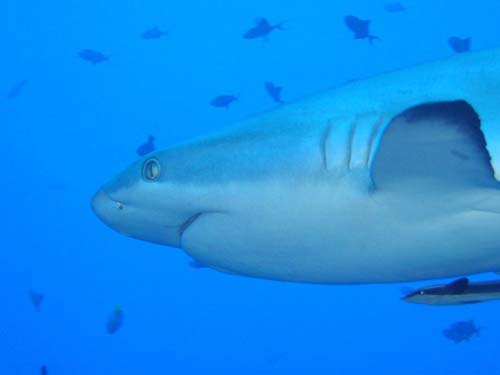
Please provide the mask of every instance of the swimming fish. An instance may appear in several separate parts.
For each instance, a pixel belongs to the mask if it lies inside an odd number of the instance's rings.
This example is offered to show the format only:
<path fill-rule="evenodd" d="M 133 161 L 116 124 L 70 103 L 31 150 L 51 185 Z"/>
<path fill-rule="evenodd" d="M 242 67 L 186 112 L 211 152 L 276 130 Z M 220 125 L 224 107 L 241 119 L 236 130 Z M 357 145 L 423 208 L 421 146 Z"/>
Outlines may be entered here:
<path fill-rule="evenodd" d="M 385 4 L 384 9 L 386 12 L 391 13 L 400 13 L 406 11 L 407 9 L 402 3 L 398 2 L 393 2 Z"/>
<path fill-rule="evenodd" d="M 220 95 L 218 96 L 217 96 L 211 100 L 210 105 L 220 108 L 224 108 L 228 109 L 230 105 L 239 99 L 236 96 L 232 95 Z"/>
<path fill-rule="evenodd" d="M 139 156 L 142 157 L 154 151 L 155 150 L 155 146 L 154 141 L 155 140 L 154 136 L 152 136 L 150 135 L 147 140 L 146 142 L 139 146 L 137 150 L 136 151 Z"/>
<path fill-rule="evenodd" d="M 147 40 L 159 39 L 167 35 L 169 33 L 160 30 L 158 27 L 155 27 L 148 29 L 141 33 L 141 38 Z"/>
<path fill-rule="evenodd" d="M 123 311 L 121 307 L 116 305 L 115 309 L 108 320 L 106 328 L 109 335 L 116 333 L 122 326 L 123 322 Z"/>
<path fill-rule="evenodd" d="M 28 84 L 28 80 L 23 80 L 13 85 L 15 86 L 12 86 L 8 93 L 7 92 L 6 98 L 10 100 L 17 98 L 24 90 L 26 85 Z"/>
<path fill-rule="evenodd" d="M 435 285 L 411 291 L 402 299 L 408 302 L 432 305 L 451 305 L 476 303 L 500 299 L 500 280 L 477 282 L 471 283 L 468 278 L 461 278 L 448 284 L 442 285 Z"/>
<path fill-rule="evenodd" d="M 260 18 L 255 24 L 255 25 L 243 34 L 243 38 L 248 39 L 255 39 L 260 38 L 267 39 L 273 30 L 283 30 L 283 25 L 282 23 L 271 25 L 266 18 Z"/>
<path fill-rule="evenodd" d="M 373 41 L 379 39 L 378 37 L 370 34 L 370 28 L 371 20 L 363 20 L 357 17 L 349 15 L 344 18 L 345 23 L 349 30 L 353 32 L 355 39 L 368 39 L 371 45 Z"/>
<path fill-rule="evenodd" d="M 460 321 L 453 324 L 447 329 L 442 331 L 443 335 L 448 339 L 458 344 L 464 342 L 464 341 L 469 342 L 472 337 L 477 336 L 480 332 L 480 330 L 471 319 L 468 321 Z"/>
<path fill-rule="evenodd" d="M 500 49 L 468 53 L 352 82 L 255 116 L 216 134 L 157 151 L 149 158 L 137 160 L 99 189 L 92 199 L 93 211 L 105 224 L 127 236 L 181 249 L 207 266 L 228 273 L 278 280 L 327 284 L 405 282 L 500 271 L 500 121 L 498 102 L 500 95 Z"/>
<path fill-rule="evenodd" d="M 448 42 L 451 48 L 457 53 L 464 53 L 470 51 L 471 38 L 470 38 L 449 37 Z"/>
<path fill-rule="evenodd" d="M 98 51 L 97 51 L 90 49 L 84 49 L 78 52 L 78 56 L 82 59 L 95 65 L 106 61 L 109 60 L 109 57 Z"/>
<path fill-rule="evenodd" d="M 41 310 L 41 306 L 44 300 L 45 296 L 43 293 L 40 293 L 33 290 L 30 290 L 29 293 L 30 300 L 36 311 L 40 311 Z"/>
<path fill-rule="evenodd" d="M 281 98 L 282 88 L 282 87 L 277 86 L 271 82 L 267 81 L 264 84 L 266 91 L 273 100 L 278 103 L 282 104 L 283 102 Z"/>

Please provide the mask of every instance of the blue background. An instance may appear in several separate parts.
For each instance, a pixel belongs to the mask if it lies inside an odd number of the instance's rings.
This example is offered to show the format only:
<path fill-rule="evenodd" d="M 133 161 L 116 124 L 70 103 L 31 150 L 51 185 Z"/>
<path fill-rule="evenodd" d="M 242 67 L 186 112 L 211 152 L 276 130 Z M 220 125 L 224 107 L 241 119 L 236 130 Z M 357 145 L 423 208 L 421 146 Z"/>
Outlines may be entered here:
<path fill-rule="evenodd" d="M 353 79 L 450 55 L 448 36 L 472 36 L 473 50 L 500 46 L 500 6 L 497 1 L 407 0 L 407 13 L 385 13 L 383 0 L 244 1 L 74 0 L 3 0 L 0 4 L 0 122 L 2 246 L 0 250 L 0 374 L 39 374 L 42 363 L 48 365 L 48 374 L 330 374 L 424 374 L 500 374 L 498 340 L 500 328 L 498 303 L 452 308 L 435 308 L 401 303 L 399 285 L 347 286 L 299 285 L 251 279 L 189 268 L 189 258 L 178 250 L 128 239 L 110 230 L 95 217 L 90 208 L 90 198 L 99 186 L 135 159 L 137 146 L 153 133 L 160 148 L 225 127 L 252 114 L 275 107 L 262 86 L 267 79 L 284 86 L 283 99 L 289 101 Z M 473 319 L 483 330 L 470 344 L 453 344 L 440 333 L 454 321 Z M 349 13 L 372 21 L 372 33 L 382 38 L 372 46 L 365 40 L 355 41 L 342 20 Z M 273 32 L 269 41 L 242 39 L 241 35 L 262 15 L 274 23 L 285 21 L 286 30 Z M 125 319 L 122 330 L 110 337 L 104 327 L 116 304 L 123 306 Z M 77 51 L 90 47 L 111 56 L 109 61 L 94 66 L 77 57 Z M 227 111 L 207 104 L 217 94 L 235 93 L 241 99 Z M 171 32 L 161 40 L 145 41 L 138 36 L 153 25 Z M 40 313 L 36 313 L 27 296 L 30 288 L 47 294 Z M 12 100 L 4 99 L 11 87 L 25 78 L 29 81 L 19 97 Z"/>

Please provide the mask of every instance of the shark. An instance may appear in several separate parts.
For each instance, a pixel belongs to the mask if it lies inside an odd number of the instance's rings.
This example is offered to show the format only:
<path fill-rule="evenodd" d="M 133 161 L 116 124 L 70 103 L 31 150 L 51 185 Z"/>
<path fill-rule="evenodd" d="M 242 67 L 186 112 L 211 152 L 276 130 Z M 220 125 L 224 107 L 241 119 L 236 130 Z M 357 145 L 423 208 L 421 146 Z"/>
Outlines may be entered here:
<path fill-rule="evenodd" d="M 102 186 L 92 198 L 92 210 L 108 226 L 126 236 L 183 250 L 200 264 L 225 273 L 283 281 L 328 284 L 354 284 L 404 282 L 500 271 L 500 49 L 490 49 L 451 57 L 349 83 L 253 116 L 225 130 L 154 152 L 134 162 Z"/>

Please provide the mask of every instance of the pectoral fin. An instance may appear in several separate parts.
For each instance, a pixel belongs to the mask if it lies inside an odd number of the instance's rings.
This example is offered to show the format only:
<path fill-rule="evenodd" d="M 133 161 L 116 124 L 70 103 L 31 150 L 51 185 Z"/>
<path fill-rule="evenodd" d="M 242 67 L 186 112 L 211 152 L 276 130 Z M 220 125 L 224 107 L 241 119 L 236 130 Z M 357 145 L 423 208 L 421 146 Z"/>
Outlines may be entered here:
<path fill-rule="evenodd" d="M 481 186 L 498 187 L 491 163 L 479 117 L 472 107 L 466 101 L 455 101 L 425 104 L 410 108 L 394 118 L 385 129 L 378 145 L 371 167 L 371 174 L 375 187 L 379 189 L 426 191 L 430 189 L 451 190 Z"/>

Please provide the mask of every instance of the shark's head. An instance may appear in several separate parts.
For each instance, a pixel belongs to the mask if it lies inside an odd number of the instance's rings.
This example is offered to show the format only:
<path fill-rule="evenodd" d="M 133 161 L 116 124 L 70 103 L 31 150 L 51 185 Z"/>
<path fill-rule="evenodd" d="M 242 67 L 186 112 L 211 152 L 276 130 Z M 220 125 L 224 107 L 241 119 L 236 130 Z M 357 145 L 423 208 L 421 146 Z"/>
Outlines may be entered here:
<path fill-rule="evenodd" d="M 175 170 L 172 166 L 173 162 L 168 151 L 162 151 L 143 158 L 135 162 L 101 188 L 92 199 L 92 207 L 97 216 L 110 227 L 123 234 L 138 239 L 170 246 L 178 247 L 184 230 L 193 222 L 200 213 L 207 209 L 199 200 L 197 195 L 189 185 L 179 183 L 175 178 Z"/>
<path fill-rule="evenodd" d="M 115 230 L 130 237 L 159 244 L 180 248 L 183 234 L 198 218 L 204 214 L 219 212 L 227 210 L 224 199 L 215 200 L 212 191 L 213 181 L 222 179 L 229 161 L 217 160 L 217 153 L 213 154 L 201 145 L 196 144 L 177 147 L 153 153 L 133 163 L 101 188 L 92 198 L 92 207 L 97 216 L 106 224 Z"/>
<path fill-rule="evenodd" d="M 92 209 L 102 221 L 115 230 L 130 237 L 174 247 L 183 247 L 183 235 L 195 222 L 199 224 L 201 217 L 204 224 L 202 237 L 207 238 L 207 232 L 221 234 L 230 232 L 237 220 L 244 220 L 245 216 L 254 213 L 240 207 L 247 204 L 259 205 L 249 195 L 263 193 L 263 185 L 292 178 L 302 173 L 298 168 L 309 174 L 307 159 L 311 159 L 317 169 L 321 169 L 321 156 L 315 139 L 301 148 L 296 142 L 304 143 L 301 134 L 274 134 L 272 127 L 260 132 L 245 131 L 219 135 L 195 141 L 153 153 L 135 162 L 102 187 L 95 195 L 92 201 Z M 277 147 L 276 138 L 286 138 L 288 146 Z M 222 223 L 216 220 L 222 216 L 232 221 Z"/>

